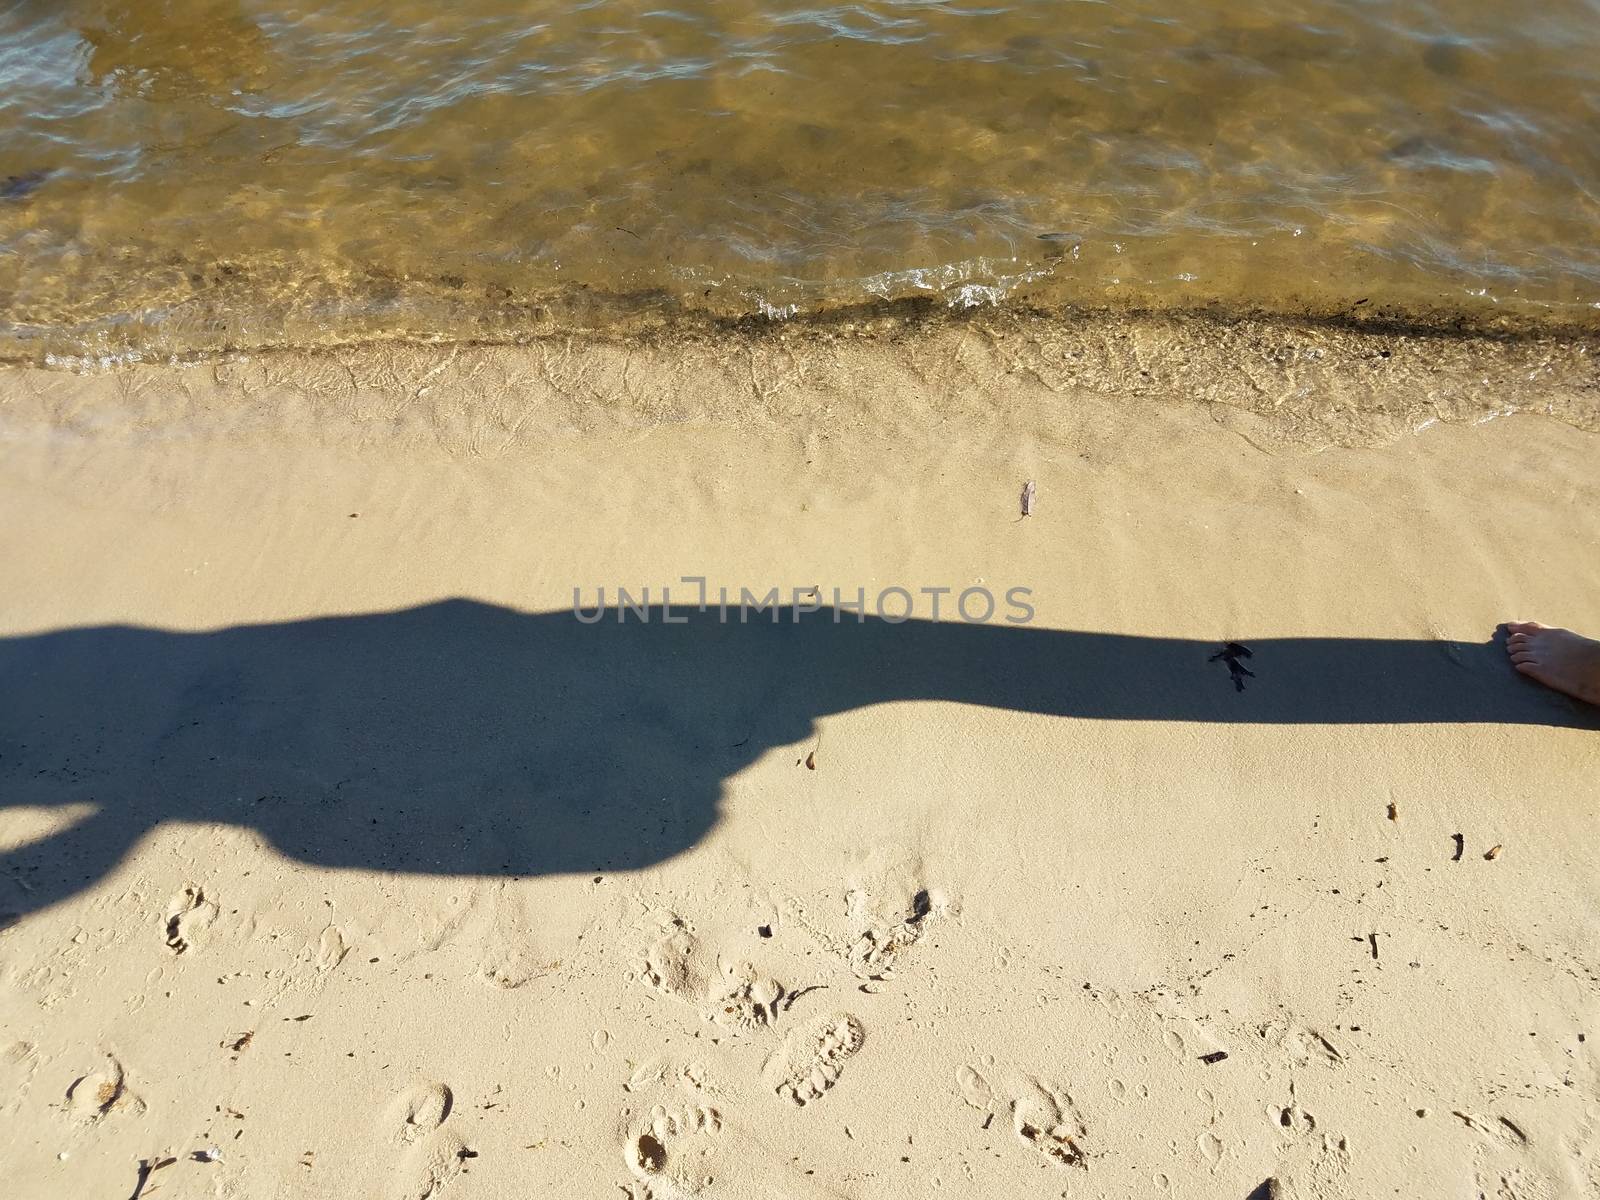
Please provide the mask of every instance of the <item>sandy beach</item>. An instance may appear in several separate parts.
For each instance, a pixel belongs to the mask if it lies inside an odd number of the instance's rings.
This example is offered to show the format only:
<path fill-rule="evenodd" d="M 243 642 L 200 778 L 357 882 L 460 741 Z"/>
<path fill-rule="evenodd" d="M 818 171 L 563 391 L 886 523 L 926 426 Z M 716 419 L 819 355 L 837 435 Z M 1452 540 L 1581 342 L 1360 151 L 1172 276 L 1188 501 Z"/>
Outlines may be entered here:
<path fill-rule="evenodd" d="M 283 351 L 205 364 L 0 372 L 0 1090 L 8 1197 L 192 1198 L 802 1197 L 1575 1198 L 1600 1193 L 1600 715 L 1514 675 L 1493 637 L 1513 617 L 1600 630 L 1600 504 L 1592 362 L 1583 344 L 1461 344 L 1328 329 L 1150 329 L 1133 322 L 1107 334 L 944 327 L 871 338 L 753 336 L 721 343 Z M 698 608 L 694 581 L 821 606 L 740 621 Z M 834 595 L 876 597 L 907 590 L 913 620 L 839 614 Z M 963 621 L 949 606 L 970 588 L 1001 598 L 991 621 Z M 616 609 L 616 589 L 650 590 L 650 620 Z M 1032 620 L 1005 622 L 1011 588 L 1026 589 Z"/>

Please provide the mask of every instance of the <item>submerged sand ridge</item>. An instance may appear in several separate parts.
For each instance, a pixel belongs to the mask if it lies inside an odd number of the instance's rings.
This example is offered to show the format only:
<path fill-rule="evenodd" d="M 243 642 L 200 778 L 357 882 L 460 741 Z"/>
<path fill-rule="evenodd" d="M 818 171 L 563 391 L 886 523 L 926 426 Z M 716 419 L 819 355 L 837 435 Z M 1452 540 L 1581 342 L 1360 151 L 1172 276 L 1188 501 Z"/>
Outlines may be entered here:
<path fill-rule="evenodd" d="M 670 348 L 546 346 L 0 375 L 0 557 L 0 910 L 0 1086 L 15 1194 L 302 1196 L 1246 1196 L 1452 1195 L 1586 1196 L 1600 1181 L 1594 796 L 1600 747 L 1592 713 L 1513 674 L 1491 637 L 1508 615 L 1600 627 L 1593 434 L 1545 415 L 1414 423 L 1410 380 L 1470 400 L 1462 380 L 1408 368 L 1399 342 L 1367 416 L 1291 396 L 1277 406 L 1181 396 L 1159 357 L 1146 395 L 995 364 L 1004 343 L 945 330 L 924 341 Z M 686 575 L 733 588 L 912 589 L 914 620 L 751 622 L 577 621 L 572 591 L 677 582 Z M 1032 624 L 933 622 L 922 587 L 1032 589 Z M 1585 393 L 1527 386 L 1497 399 L 1512 409 L 1578 404 Z M 1242 692 L 1220 653 L 1230 641 L 1252 650 Z"/>

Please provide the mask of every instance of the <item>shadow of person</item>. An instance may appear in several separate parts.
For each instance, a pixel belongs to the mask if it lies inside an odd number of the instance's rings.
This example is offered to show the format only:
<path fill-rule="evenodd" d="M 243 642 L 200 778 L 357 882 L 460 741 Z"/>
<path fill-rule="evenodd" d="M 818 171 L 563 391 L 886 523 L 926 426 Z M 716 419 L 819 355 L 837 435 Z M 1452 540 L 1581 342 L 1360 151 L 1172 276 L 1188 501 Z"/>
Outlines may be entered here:
<path fill-rule="evenodd" d="M 1593 713 L 1515 677 L 1496 644 L 1324 638 L 1254 640 L 1242 691 L 1216 643 L 1010 626 L 861 619 L 849 612 L 750 614 L 747 623 L 686 607 L 648 615 L 604 609 L 592 625 L 568 611 L 532 614 L 457 599 L 402 611 L 183 633 L 111 625 L 0 639 L 0 808 L 81 806 L 90 815 L 0 857 L 1 906 L 14 918 L 66 898 L 104 876 L 142 835 L 166 821 L 215 822 L 256 829 L 286 856 L 323 867 L 452 875 L 532 875 L 641 869 L 692 848 L 715 823 L 723 781 L 775 747 L 805 741 L 825 715 L 893 701 L 942 700 L 1083 720 L 1296 724 L 1480 722 L 1594 726 Z"/>

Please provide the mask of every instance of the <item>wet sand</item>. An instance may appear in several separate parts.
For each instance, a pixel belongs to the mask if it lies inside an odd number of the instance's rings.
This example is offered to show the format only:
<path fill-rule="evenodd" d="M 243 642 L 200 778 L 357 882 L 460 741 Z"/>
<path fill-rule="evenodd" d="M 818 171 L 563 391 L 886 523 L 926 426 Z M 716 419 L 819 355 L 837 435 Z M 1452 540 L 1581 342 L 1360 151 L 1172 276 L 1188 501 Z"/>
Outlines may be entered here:
<path fill-rule="evenodd" d="M 112 1195 L 147 1194 L 287 1197 L 1145 1195 L 1240 1198 L 1276 1179 L 1282 1195 L 1585 1196 L 1600 1186 L 1595 806 L 1600 716 L 1515 677 L 1490 639 L 1509 616 L 1600 629 L 1600 502 L 1584 346 L 1347 342 L 1345 333 L 992 331 L 955 326 L 894 337 L 356 351 L 93 373 L 11 370 L 0 376 L 0 674 L 0 1030 L 0 1095 L 14 1196 Z M 572 589 L 674 587 L 687 575 L 733 587 L 917 593 L 916 621 L 576 621 Z M 1031 624 L 934 622 L 924 588 L 1031 588 Z M 1252 649 L 1240 692 L 1217 653 L 1230 640 Z"/>

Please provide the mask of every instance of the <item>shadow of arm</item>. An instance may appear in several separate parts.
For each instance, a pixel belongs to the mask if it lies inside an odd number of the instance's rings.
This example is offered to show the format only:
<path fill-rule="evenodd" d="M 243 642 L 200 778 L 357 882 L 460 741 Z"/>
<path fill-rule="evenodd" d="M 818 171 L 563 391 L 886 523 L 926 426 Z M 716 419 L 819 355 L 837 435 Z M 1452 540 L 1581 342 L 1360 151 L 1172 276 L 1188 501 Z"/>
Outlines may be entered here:
<path fill-rule="evenodd" d="M 840 665 L 841 681 L 833 710 L 897 700 L 945 700 L 1047 715 L 1098 719 L 1280 724 L 1510 723 L 1594 728 L 1597 714 L 1523 680 L 1512 671 L 1498 641 L 1470 644 L 1416 640 L 1343 638 L 1272 638 L 1246 641 L 1251 655 L 1239 662 L 1249 673 L 1238 678 L 1218 656 L 1221 643 L 1076 631 L 915 621 L 854 623 L 853 618 L 820 635 L 837 641 L 825 657 Z"/>

